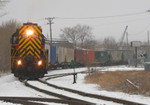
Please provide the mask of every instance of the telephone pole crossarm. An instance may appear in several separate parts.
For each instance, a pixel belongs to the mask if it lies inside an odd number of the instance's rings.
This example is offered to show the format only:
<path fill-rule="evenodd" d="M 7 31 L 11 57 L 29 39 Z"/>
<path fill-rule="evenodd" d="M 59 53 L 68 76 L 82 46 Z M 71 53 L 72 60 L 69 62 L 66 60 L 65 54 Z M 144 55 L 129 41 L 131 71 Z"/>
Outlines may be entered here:
<path fill-rule="evenodd" d="M 54 22 L 52 22 L 54 18 L 53 16 L 53 18 L 49 17 L 50 18 L 44 18 L 49 21 L 48 22 L 47 24 L 51 25 L 50 26 L 50 43 L 52 46 L 52 24 L 54 24 Z"/>

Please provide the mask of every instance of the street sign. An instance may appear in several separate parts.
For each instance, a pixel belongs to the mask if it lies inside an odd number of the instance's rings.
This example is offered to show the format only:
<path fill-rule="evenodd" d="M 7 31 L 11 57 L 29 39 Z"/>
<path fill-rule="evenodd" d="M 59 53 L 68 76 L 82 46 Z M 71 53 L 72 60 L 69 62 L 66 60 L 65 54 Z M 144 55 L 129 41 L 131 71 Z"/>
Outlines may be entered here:
<path fill-rule="evenodd" d="M 141 46 L 141 42 L 139 41 L 132 41 L 131 43 L 131 47 L 140 47 Z"/>

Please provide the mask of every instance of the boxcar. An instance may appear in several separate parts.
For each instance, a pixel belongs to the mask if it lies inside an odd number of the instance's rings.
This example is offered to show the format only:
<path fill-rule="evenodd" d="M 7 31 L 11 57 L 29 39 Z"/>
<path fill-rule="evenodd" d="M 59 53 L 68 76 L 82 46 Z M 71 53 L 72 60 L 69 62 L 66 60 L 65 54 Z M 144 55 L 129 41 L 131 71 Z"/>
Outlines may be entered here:
<path fill-rule="evenodd" d="M 123 50 L 122 53 L 123 53 L 122 60 L 124 64 L 127 64 L 130 59 L 133 59 L 134 53 L 134 51 L 132 50 Z"/>
<path fill-rule="evenodd" d="M 51 48 L 50 53 L 50 62 L 52 63 L 56 63 L 57 59 L 56 58 L 56 46 L 51 46 L 50 50 Z"/>
<path fill-rule="evenodd" d="M 65 48 L 65 56 L 66 62 L 70 63 L 72 59 L 73 61 L 74 59 L 74 49 L 70 48 Z"/>
<path fill-rule="evenodd" d="M 54 63 L 56 62 L 56 46 L 51 46 L 51 49 L 50 46 L 51 45 L 47 44 L 46 43 L 45 48 L 48 49 L 48 58 L 49 56 L 48 62 L 51 63 L 49 62 Z"/>
<path fill-rule="evenodd" d="M 107 51 L 95 51 L 95 62 L 96 62 L 100 65 L 107 65 L 108 61 L 109 63 L 110 57 Z"/>
<path fill-rule="evenodd" d="M 122 51 L 118 50 L 109 50 L 108 52 L 110 56 L 110 64 L 114 65 L 115 64 L 121 64 L 122 63 L 122 59 L 123 55 L 122 56 Z"/>
<path fill-rule="evenodd" d="M 68 48 L 69 47 L 55 46 L 56 45 L 51 46 L 51 49 L 49 44 L 46 44 L 46 47 L 49 51 L 49 55 L 48 53 L 49 59 L 49 65 L 50 63 L 49 68 L 53 69 L 57 69 L 57 67 L 68 68 L 70 65 L 71 60 L 74 60 L 74 49 Z"/>
<path fill-rule="evenodd" d="M 84 52 L 84 51 L 79 49 L 75 49 L 74 52 L 74 60 L 76 64 L 76 67 L 83 66 L 84 66 L 84 56 L 83 58 L 84 54 L 83 56 Z"/>
<path fill-rule="evenodd" d="M 95 60 L 95 55 L 94 51 L 92 51 L 84 50 L 84 56 L 83 54 L 84 62 L 85 63 L 93 63 Z"/>
<path fill-rule="evenodd" d="M 61 47 L 59 47 L 57 46 L 56 56 L 57 54 L 56 58 L 57 56 L 57 61 L 59 64 L 63 62 L 65 62 L 65 48 Z"/>

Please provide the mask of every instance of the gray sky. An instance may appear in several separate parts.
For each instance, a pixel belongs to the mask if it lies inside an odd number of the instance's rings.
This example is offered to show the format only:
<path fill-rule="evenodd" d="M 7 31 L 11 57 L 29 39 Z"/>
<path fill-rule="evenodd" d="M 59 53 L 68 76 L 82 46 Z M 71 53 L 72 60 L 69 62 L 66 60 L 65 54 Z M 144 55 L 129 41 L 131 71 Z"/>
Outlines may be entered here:
<path fill-rule="evenodd" d="M 103 40 L 106 37 L 110 36 L 114 37 L 118 41 L 121 37 L 125 29 L 126 25 L 128 25 L 128 29 L 127 31 L 129 35 L 129 40 L 132 41 L 134 40 L 147 41 L 147 31 L 150 30 L 150 13 L 146 12 L 146 10 L 150 10 L 150 0 L 11 0 L 11 2 L 1 11 L 0 12 L 5 12 L 5 10 L 8 14 L 1 18 L 0 17 L 0 22 L 6 21 L 7 20 L 14 19 L 23 23 L 24 22 L 35 22 L 42 26 L 43 30 L 43 34 L 44 33 L 46 37 L 48 33 L 49 35 L 49 26 L 45 24 L 48 22 L 44 19 L 47 17 L 60 17 L 75 18 L 96 17 L 105 17 L 105 18 L 83 19 L 59 19 L 57 18 L 53 20 L 54 24 L 52 25 L 53 33 L 53 37 L 58 38 L 60 33 L 60 29 L 62 29 L 66 27 L 70 27 L 74 26 L 78 24 L 91 26 L 93 29 L 93 34 L 95 38 L 95 39 L 99 39 Z M 140 13 L 142 12 L 144 14 L 140 14 L 125 16 L 119 16 L 120 15 L 136 13 Z M 105 16 L 117 16 L 117 17 L 106 18 Z"/>

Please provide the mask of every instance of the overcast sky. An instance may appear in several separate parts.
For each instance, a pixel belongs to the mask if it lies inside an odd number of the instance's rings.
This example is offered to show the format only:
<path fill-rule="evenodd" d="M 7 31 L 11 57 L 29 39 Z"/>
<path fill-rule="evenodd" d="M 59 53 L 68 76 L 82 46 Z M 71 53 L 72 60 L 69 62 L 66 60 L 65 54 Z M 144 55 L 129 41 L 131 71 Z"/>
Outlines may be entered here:
<path fill-rule="evenodd" d="M 114 37 L 117 41 L 121 38 L 126 26 L 128 25 L 128 27 L 127 31 L 129 35 L 128 37 L 130 41 L 137 40 L 143 41 L 147 41 L 147 33 L 148 29 L 150 32 L 150 12 L 145 12 L 150 9 L 150 0 L 10 0 L 11 2 L 7 4 L 7 5 L 4 9 L 0 11 L 1 13 L 5 12 L 9 13 L 8 14 L 0 18 L 0 22 L 6 21 L 7 20 L 14 19 L 23 23 L 24 22 L 35 22 L 42 26 L 43 30 L 43 34 L 44 33 L 46 37 L 48 33 L 49 35 L 49 27 L 46 23 L 48 22 L 44 19 L 47 17 L 51 17 L 72 18 L 82 18 L 80 19 L 64 19 L 56 18 L 53 20 L 54 24 L 52 25 L 53 33 L 53 37 L 58 38 L 60 33 L 60 29 L 62 29 L 66 27 L 70 27 L 74 26 L 78 24 L 91 26 L 93 29 L 92 31 L 95 38 L 95 39 L 99 39 L 103 40 L 106 37 L 110 36 Z M 99 17 L 97 18 L 81 19 L 83 18 L 87 18 L 90 17 Z M 114 17 L 109 17 L 109 18 L 106 16 L 116 16 Z M 136 15 L 131 15 L 131 14 L 135 14 Z M 120 16 L 120 15 L 124 15 L 125 16 Z"/>

